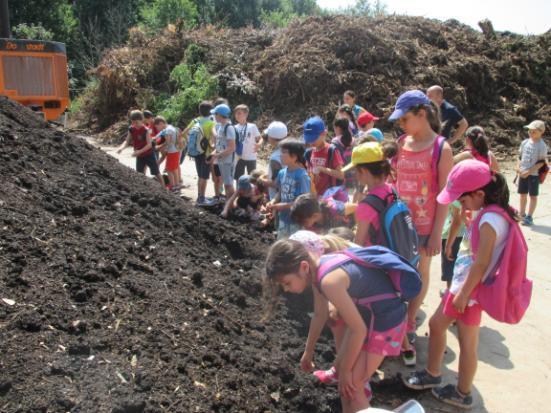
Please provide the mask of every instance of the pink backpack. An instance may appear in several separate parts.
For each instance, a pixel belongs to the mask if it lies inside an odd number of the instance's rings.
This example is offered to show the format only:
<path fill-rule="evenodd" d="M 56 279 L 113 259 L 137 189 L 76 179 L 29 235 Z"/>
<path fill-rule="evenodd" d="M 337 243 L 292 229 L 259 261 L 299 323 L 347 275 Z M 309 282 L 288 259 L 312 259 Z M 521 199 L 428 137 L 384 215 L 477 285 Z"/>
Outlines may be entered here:
<path fill-rule="evenodd" d="M 510 223 L 510 229 L 502 255 L 495 268 L 493 268 L 484 281 L 479 284 L 473 296 L 480 304 L 483 310 L 495 320 L 511 324 L 517 324 L 522 318 L 530 303 L 532 290 L 532 281 L 526 278 L 528 249 L 525 239 L 517 222 L 512 219 L 504 209 L 496 205 L 490 205 L 482 210 L 472 224 L 471 242 L 472 250 L 475 256 L 478 249 L 480 235 L 479 230 L 479 223 L 484 214 L 490 212 L 498 213 Z"/>

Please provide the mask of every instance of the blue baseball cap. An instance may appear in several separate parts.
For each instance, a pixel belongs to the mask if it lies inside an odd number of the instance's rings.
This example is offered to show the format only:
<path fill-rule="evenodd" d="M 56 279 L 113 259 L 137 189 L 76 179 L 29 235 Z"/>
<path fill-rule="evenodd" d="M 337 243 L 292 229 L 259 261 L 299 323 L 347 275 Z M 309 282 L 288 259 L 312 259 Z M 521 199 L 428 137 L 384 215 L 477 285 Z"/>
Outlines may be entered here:
<path fill-rule="evenodd" d="M 394 121 L 400 118 L 406 114 L 412 107 L 422 104 L 423 105 L 430 105 L 430 101 L 428 97 L 422 91 L 418 90 L 411 90 L 413 91 L 408 91 L 400 95 L 396 103 L 394 112 L 390 115 L 389 120 Z"/>
<path fill-rule="evenodd" d="M 231 114 L 231 110 L 228 105 L 224 104 L 219 104 L 221 105 L 217 105 L 214 109 L 212 109 L 210 113 L 214 115 L 215 114 L 217 114 L 224 117 L 229 118 Z"/>
<path fill-rule="evenodd" d="M 309 118 L 303 125 L 304 135 L 303 133 L 305 144 L 313 144 L 326 129 L 325 122 L 318 116 Z"/>
<path fill-rule="evenodd" d="M 240 190 L 247 192 L 251 190 L 252 189 L 251 178 L 249 175 L 242 175 L 238 180 L 237 185 L 237 189 Z"/>
<path fill-rule="evenodd" d="M 364 135 L 373 137 L 376 141 L 380 143 L 383 142 L 384 138 L 384 136 L 382 132 L 377 128 L 371 128 L 364 133 L 366 134 Z"/>

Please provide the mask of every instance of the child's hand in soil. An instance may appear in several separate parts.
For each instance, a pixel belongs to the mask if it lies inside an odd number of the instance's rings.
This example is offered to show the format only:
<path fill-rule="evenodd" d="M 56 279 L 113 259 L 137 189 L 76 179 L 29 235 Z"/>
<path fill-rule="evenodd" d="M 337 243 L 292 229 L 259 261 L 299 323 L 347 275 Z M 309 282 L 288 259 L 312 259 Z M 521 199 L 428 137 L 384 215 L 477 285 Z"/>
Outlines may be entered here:
<path fill-rule="evenodd" d="M 225 210 L 221 212 L 220 216 L 225 219 L 229 218 L 228 217 L 228 212 Z"/>
<path fill-rule="evenodd" d="M 314 367 L 313 358 L 313 353 L 306 351 L 305 351 L 302 356 L 300 363 L 300 367 L 304 372 L 308 373 L 312 371 Z"/>

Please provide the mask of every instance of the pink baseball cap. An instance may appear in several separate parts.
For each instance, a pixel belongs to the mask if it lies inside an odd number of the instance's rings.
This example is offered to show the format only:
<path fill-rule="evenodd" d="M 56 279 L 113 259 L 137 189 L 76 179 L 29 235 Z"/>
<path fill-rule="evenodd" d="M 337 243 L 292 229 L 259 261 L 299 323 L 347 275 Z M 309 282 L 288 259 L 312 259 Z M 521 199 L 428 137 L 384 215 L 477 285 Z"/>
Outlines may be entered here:
<path fill-rule="evenodd" d="M 477 160 L 465 160 L 455 165 L 449 174 L 446 186 L 440 193 L 437 198 L 439 204 L 447 205 L 459 199 L 461 195 L 470 192 L 480 189 L 487 185 L 492 180 L 492 174 L 487 164 Z"/>

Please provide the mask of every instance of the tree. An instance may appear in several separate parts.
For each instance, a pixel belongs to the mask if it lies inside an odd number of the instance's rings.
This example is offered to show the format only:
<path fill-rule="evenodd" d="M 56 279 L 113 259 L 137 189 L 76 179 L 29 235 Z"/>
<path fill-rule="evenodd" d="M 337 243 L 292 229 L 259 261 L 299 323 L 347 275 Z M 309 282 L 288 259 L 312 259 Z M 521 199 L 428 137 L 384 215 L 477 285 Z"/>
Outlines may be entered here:
<path fill-rule="evenodd" d="M 191 27 L 195 26 L 197 20 L 198 14 L 196 5 L 190 0 L 154 0 L 150 3 L 141 7 L 141 18 L 147 27 L 158 30 L 164 28 L 170 23 L 183 22 L 185 27 Z"/>

